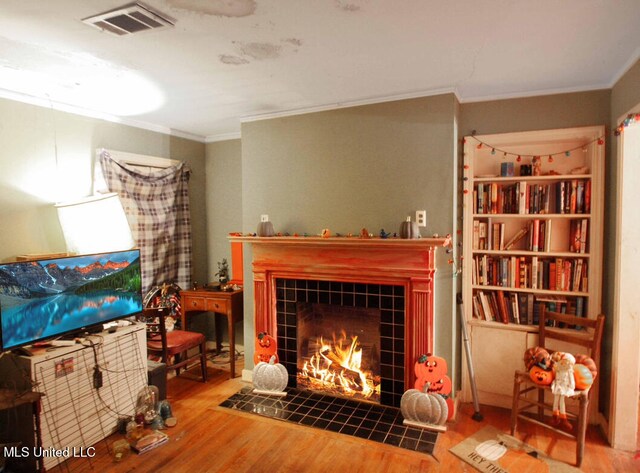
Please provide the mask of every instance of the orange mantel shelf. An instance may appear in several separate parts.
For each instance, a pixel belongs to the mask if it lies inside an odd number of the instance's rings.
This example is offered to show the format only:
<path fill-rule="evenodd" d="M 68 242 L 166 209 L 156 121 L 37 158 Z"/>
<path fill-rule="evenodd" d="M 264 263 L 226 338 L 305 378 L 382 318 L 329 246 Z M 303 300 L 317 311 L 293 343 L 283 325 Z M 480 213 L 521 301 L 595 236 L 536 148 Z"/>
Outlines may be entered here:
<path fill-rule="evenodd" d="M 276 279 L 300 279 L 366 283 L 371 284 L 402 285 L 405 289 L 405 386 L 413 386 L 413 365 L 420 354 L 433 352 L 434 302 L 434 277 L 436 269 L 435 254 L 437 248 L 449 245 L 450 238 L 398 239 L 332 237 L 328 238 L 312 237 L 267 237 L 231 236 L 229 240 L 252 244 L 253 262 L 255 333 L 265 331 L 276 336 Z"/>

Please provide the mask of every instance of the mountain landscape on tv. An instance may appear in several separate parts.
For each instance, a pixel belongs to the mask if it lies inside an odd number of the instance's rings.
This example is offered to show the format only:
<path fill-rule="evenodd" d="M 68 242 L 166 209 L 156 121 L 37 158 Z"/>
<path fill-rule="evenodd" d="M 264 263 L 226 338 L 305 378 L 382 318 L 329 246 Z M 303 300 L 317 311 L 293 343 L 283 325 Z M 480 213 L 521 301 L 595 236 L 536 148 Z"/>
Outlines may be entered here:
<path fill-rule="evenodd" d="M 81 328 L 134 314 L 142 310 L 140 261 L 138 250 L 122 252 L 0 265 L 0 315 L 2 319 L 2 347 L 15 346 L 31 341 L 50 337 Z"/>

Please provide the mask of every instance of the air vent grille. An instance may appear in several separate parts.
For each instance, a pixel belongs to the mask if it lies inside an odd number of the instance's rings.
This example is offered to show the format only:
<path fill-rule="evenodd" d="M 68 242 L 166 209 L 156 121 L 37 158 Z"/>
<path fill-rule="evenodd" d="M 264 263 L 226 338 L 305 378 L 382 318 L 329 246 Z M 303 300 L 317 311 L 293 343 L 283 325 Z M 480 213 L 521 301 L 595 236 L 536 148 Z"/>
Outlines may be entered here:
<path fill-rule="evenodd" d="M 166 15 L 161 13 L 142 3 L 136 2 L 104 13 L 83 19 L 82 21 L 87 24 L 95 27 L 112 34 L 120 36 L 169 27 L 174 26 L 175 20 Z"/>

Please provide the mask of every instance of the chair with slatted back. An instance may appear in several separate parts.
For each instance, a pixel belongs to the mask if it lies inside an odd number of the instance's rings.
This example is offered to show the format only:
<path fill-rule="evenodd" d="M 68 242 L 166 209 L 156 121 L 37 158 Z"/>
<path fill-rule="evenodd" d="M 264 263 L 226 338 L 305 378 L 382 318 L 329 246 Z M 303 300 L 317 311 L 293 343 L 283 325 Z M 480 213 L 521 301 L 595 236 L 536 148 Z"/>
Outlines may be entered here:
<path fill-rule="evenodd" d="M 162 307 L 156 308 L 146 308 L 137 318 L 147 324 L 147 350 L 149 355 L 160 357 L 163 363 L 167 364 L 167 370 L 176 370 L 176 375 L 180 376 L 180 371 L 187 368 L 189 364 L 199 360 L 201 369 L 203 383 L 207 381 L 206 353 L 206 337 L 201 333 L 175 329 L 167 330 L 166 318 L 171 314 L 170 309 Z M 197 348 L 197 352 L 192 351 Z"/>
<path fill-rule="evenodd" d="M 545 399 L 545 393 L 551 394 L 550 386 L 542 386 L 533 382 L 527 371 L 516 371 L 515 375 L 513 393 L 513 402 L 511 416 L 511 434 L 515 435 L 519 420 L 530 422 L 576 440 L 576 465 L 580 467 L 584 454 L 584 447 L 586 430 L 588 422 L 588 409 L 591 389 L 576 390 L 575 395 L 570 397 L 578 402 L 578 410 L 576 414 L 567 412 L 567 419 L 571 421 L 577 421 L 577 428 L 573 427 L 571 433 L 550 424 L 549 419 L 544 417 L 545 411 L 553 412 L 553 405 Z M 600 348 L 604 323 L 604 315 L 599 315 L 594 319 L 588 319 L 546 310 L 543 304 L 541 308 L 539 323 L 539 346 L 550 352 L 563 350 L 562 343 L 571 344 L 566 351 L 570 353 L 576 344 L 585 349 L 586 355 L 599 363 Z M 537 417 L 530 410 L 537 406 Z M 537 399 L 530 394 L 537 392 Z"/>

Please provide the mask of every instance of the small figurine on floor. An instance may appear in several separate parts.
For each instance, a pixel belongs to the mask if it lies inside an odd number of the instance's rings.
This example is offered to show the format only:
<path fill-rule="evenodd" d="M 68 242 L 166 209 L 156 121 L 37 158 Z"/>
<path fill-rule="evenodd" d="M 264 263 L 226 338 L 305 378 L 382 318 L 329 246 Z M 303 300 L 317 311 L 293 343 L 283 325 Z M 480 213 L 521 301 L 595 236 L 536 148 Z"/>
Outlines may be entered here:
<path fill-rule="evenodd" d="M 573 429 L 571 423 L 567 420 L 565 404 L 565 396 L 574 396 L 575 392 L 574 366 L 576 361 L 574 356 L 568 353 L 560 352 L 556 352 L 552 354 L 553 365 L 553 369 L 555 373 L 554 381 L 551 385 L 551 390 L 554 395 L 553 408 L 553 417 L 552 424 L 559 425 L 569 430 Z"/>

